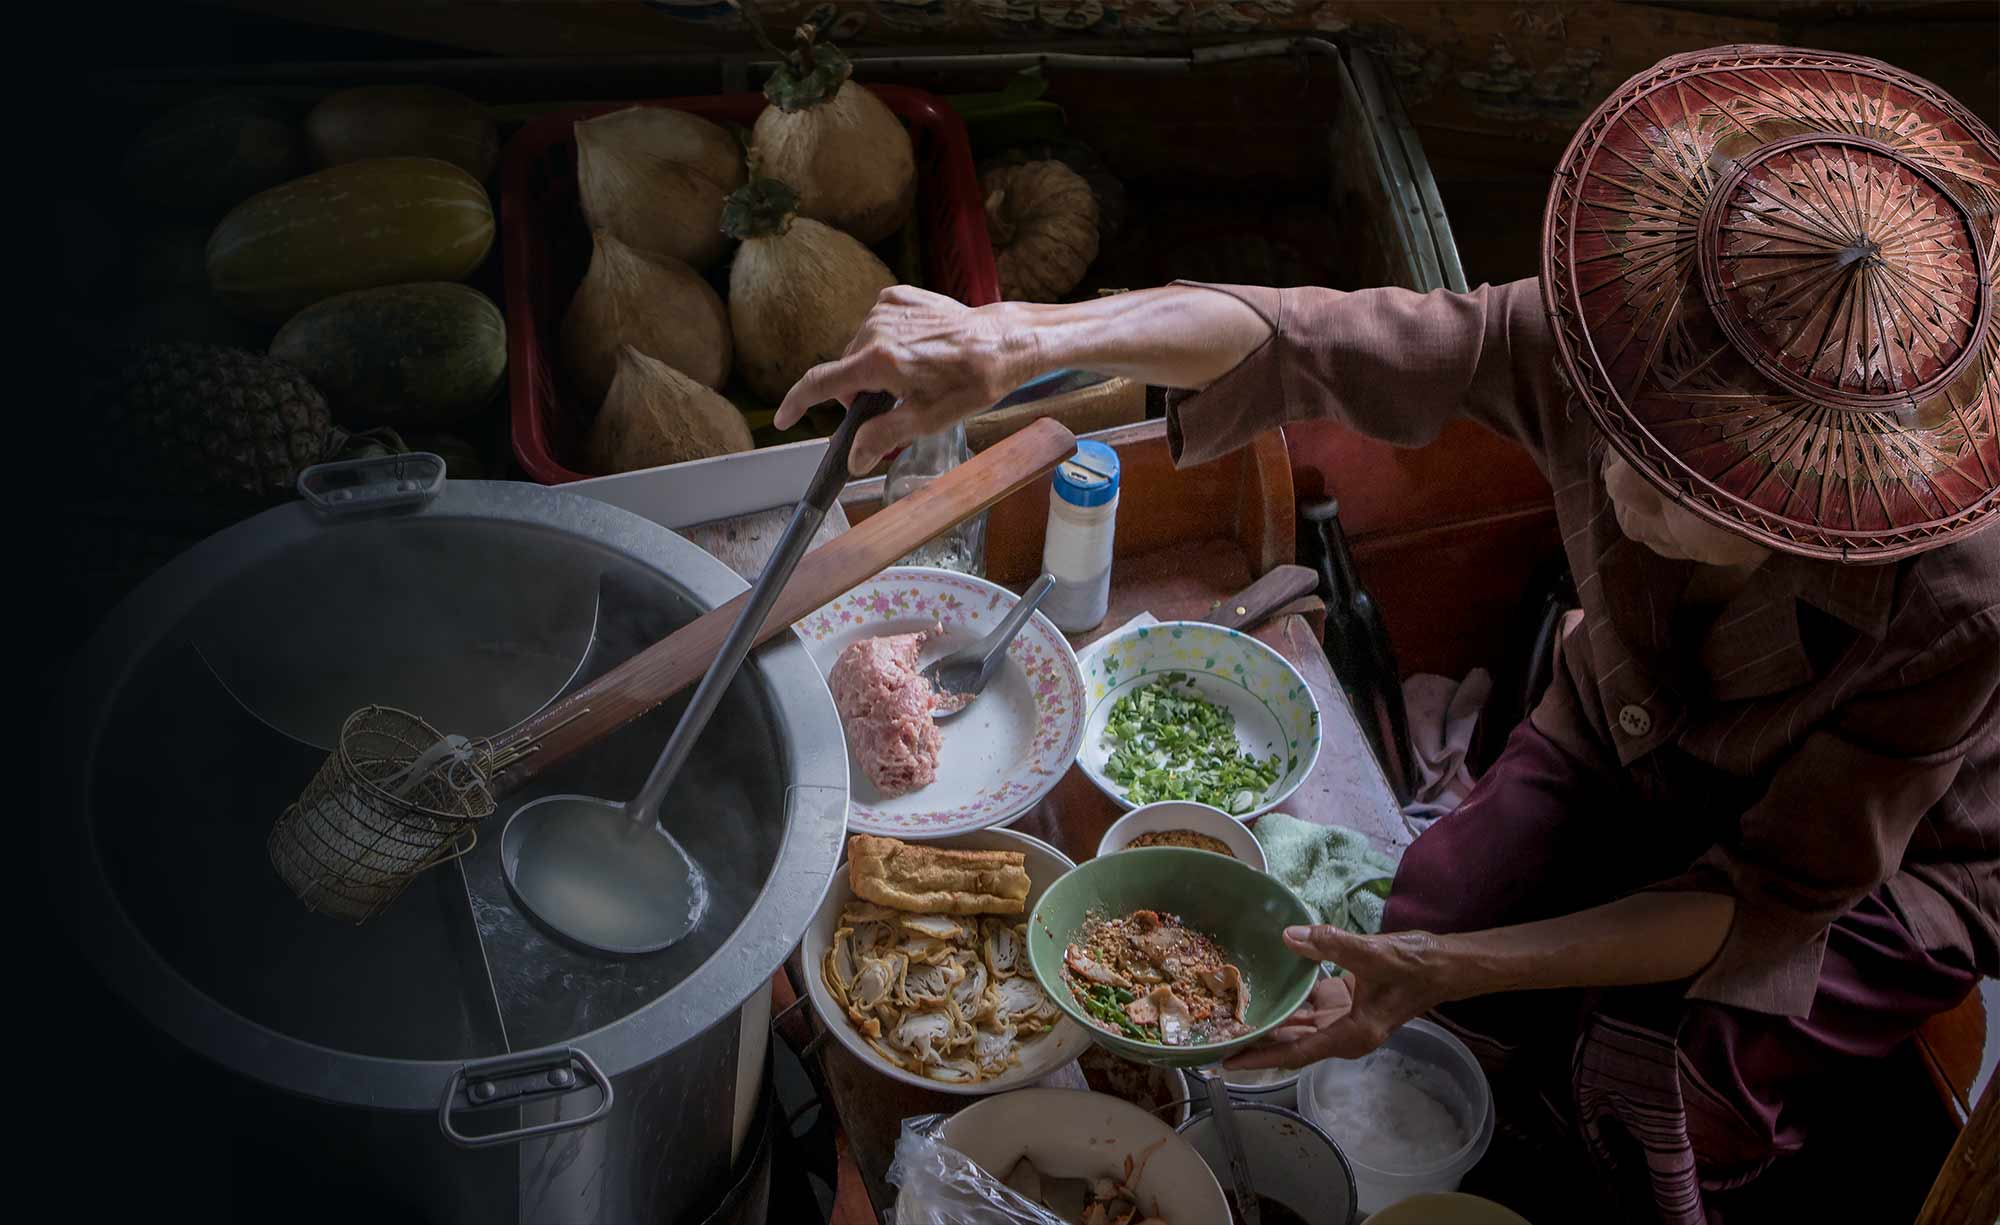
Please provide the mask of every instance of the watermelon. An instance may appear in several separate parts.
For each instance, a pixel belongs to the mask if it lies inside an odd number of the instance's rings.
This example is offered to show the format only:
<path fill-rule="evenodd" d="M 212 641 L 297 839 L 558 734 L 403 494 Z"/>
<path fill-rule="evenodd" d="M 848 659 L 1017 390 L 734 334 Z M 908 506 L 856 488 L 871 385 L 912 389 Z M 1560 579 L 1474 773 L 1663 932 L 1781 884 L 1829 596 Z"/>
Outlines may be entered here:
<path fill-rule="evenodd" d="M 480 410 L 492 401 L 505 374 L 506 336 L 502 313 L 484 294 L 463 285 L 433 282 L 368 289 L 337 295 L 306 308 L 284 325 L 270 344 L 270 354 L 301 370 L 324 395 L 336 420 L 350 426 L 388 425 L 397 428 L 450 424 Z"/>
<path fill-rule="evenodd" d="M 461 280 L 478 268 L 494 242 L 494 216 L 483 186 L 449 162 L 424 158 L 384 158 L 348 163 L 311 174 L 255 195 L 232 210 L 213 231 L 205 252 L 210 287 L 227 303 L 248 315 L 279 321 L 316 302 L 347 291 L 415 282 Z"/>

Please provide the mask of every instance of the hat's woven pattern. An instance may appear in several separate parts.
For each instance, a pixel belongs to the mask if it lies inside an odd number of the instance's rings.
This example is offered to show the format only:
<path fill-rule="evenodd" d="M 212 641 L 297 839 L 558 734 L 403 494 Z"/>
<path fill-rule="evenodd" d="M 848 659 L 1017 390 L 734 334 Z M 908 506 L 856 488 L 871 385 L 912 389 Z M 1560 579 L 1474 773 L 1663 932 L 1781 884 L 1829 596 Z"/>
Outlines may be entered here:
<path fill-rule="evenodd" d="M 1855 561 L 1891 559 L 1933 547 L 2000 514 L 2000 315 L 1993 300 L 1994 269 L 2000 266 L 2000 143 L 1979 120 L 1931 84 L 1864 57 L 1751 45 L 1673 57 L 1626 83 L 1582 126 L 1561 162 L 1546 213 L 1543 285 L 1564 376 L 1621 454 L 1694 512 L 1783 551 Z"/>

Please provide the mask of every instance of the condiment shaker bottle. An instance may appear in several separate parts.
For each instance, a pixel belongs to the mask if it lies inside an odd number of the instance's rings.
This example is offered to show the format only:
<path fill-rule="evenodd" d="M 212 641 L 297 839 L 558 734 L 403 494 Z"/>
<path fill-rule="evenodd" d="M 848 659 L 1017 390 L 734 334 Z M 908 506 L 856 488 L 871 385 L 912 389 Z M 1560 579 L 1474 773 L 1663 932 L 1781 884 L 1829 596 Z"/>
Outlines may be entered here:
<path fill-rule="evenodd" d="M 1119 456 L 1109 445 L 1089 440 L 1079 442 L 1076 454 L 1057 468 L 1052 485 L 1042 570 L 1056 580 L 1039 609 L 1064 633 L 1080 633 L 1100 625 L 1107 613 L 1120 475 Z"/>

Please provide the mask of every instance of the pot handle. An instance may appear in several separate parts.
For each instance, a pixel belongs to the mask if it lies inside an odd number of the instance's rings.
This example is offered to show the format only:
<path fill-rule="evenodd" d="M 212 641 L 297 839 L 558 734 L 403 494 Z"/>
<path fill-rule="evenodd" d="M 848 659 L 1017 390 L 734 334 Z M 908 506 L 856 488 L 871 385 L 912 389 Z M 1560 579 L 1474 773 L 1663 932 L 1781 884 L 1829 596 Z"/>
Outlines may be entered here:
<path fill-rule="evenodd" d="M 315 512 L 327 517 L 350 517 L 398 507 L 428 503 L 444 489 L 447 468 L 443 458 L 432 452 L 413 452 L 317 464 L 302 471 L 297 480 L 298 491 Z"/>
<path fill-rule="evenodd" d="M 447 1138 L 461 1147 L 476 1148 L 515 1143 L 531 1138 L 589 1126 L 607 1116 L 613 1105 L 613 1089 L 608 1079 L 584 1051 L 566 1045 L 469 1062 L 454 1070 L 439 1107 L 439 1126 Z M 528 1103 L 575 1092 L 585 1079 L 596 1088 L 600 1099 L 595 1108 L 580 1117 L 474 1135 L 463 1133 L 453 1125 L 454 1114 Z"/>

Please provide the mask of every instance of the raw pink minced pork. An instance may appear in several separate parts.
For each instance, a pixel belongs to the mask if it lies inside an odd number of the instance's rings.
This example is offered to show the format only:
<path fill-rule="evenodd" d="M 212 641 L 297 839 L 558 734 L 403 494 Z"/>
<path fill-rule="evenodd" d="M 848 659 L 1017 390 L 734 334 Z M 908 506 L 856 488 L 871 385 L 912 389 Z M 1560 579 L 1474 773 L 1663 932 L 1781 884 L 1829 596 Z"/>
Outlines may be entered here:
<path fill-rule="evenodd" d="M 923 643 L 937 631 L 875 637 L 854 642 L 841 653 L 828 677 L 852 756 L 878 790 L 889 797 L 906 794 L 934 781 L 942 739 L 931 714 L 937 701 L 932 687 L 919 671 L 916 662 Z"/>

